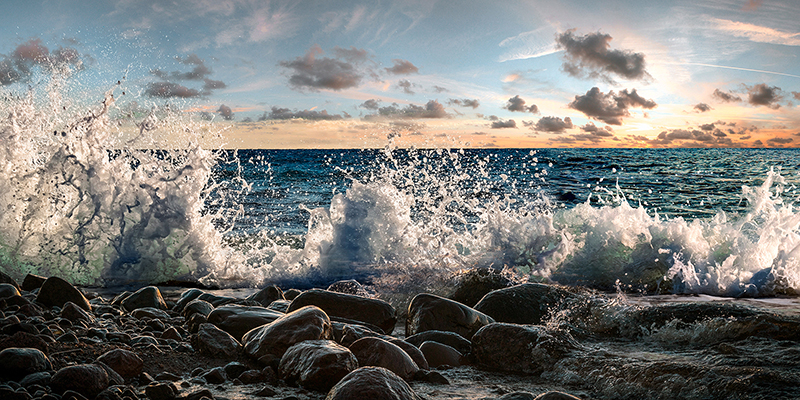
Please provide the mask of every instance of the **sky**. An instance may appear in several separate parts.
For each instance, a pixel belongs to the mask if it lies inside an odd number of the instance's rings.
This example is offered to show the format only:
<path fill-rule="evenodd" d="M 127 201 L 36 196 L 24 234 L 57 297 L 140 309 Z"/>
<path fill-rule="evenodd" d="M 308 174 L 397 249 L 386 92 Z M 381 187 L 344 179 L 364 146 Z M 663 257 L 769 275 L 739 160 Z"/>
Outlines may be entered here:
<path fill-rule="evenodd" d="M 185 1 L 105 0 L 56 1 L 3 1 L 0 16 L 0 93 L 19 93 L 49 84 L 53 71 L 69 72 L 68 98 L 92 105 L 120 81 L 116 95 L 120 119 L 142 120 L 150 110 L 166 107 L 212 125 L 227 148 L 347 148 L 397 146 L 442 147 L 791 147 L 800 145 L 800 7 L 797 0 L 762 0 L 448 1 L 426 0 L 386 1 L 303 1 L 207 0 Z"/>

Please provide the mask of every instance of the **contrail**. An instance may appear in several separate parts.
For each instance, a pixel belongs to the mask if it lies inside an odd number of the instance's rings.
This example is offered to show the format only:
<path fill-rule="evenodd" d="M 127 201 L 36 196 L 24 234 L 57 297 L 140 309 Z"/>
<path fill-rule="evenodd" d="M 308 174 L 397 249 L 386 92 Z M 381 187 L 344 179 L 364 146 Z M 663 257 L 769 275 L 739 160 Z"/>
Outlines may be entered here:
<path fill-rule="evenodd" d="M 701 63 L 685 62 L 677 62 L 675 63 L 666 63 L 664 64 L 679 65 L 691 65 L 709 67 L 736 70 L 754 72 L 765 73 L 796 78 L 800 78 L 800 75 L 789 74 L 785 73 L 770 71 L 746 68 L 717 65 Z"/>

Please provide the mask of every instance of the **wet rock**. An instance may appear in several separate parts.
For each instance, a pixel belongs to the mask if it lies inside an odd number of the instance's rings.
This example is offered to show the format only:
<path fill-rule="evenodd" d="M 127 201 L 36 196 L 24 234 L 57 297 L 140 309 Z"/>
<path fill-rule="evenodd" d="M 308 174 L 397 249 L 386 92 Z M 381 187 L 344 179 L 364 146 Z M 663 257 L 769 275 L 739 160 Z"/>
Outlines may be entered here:
<path fill-rule="evenodd" d="M 148 318 L 154 320 L 166 320 L 170 318 L 169 314 L 163 310 L 158 308 L 150 307 L 142 307 L 136 309 L 131 312 L 131 316 L 137 319 L 141 319 Z"/>
<path fill-rule="evenodd" d="M 393 330 L 397 321 L 396 313 L 394 307 L 382 300 L 369 298 L 317 289 L 312 289 L 302 293 L 293 300 L 288 310 L 290 312 L 309 305 L 313 305 L 320 308 L 332 317 L 338 317 L 371 324 L 377 326 L 385 333 L 390 334 Z"/>
<path fill-rule="evenodd" d="M 190 318 L 194 314 L 200 314 L 207 317 L 214 309 L 212 304 L 204 300 L 200 300 L 196 299 L 191 301 L 182 308 L 181 315 L 185 318 Z"/>
<path fill-rule="evenodd" d="M 234 379 L 239 377 L 242 373 L 248 370 L 247 366 L 241 363 L 233 361 L 227 364 L 223 367 L 226 374 L 230 379 Z"/>
<path fill-rule="evenodd" d="M 115 349 L 107 352 L 98 357 L 97 361 L 103 363 L 111 368 L 117 373 L 126 381 L 128 381 L 138 376 L 143 372 L 144 364 L 142 359 L 135 353 L 131 351 L 123 349 Z"/>
<path fill-rule="evenodd" d="M 225 305 L 217 308 L 207 315 L 208 322 L 231 334 L 236 340 L 241 340 L 245 333 L 255 328 L 272 322 L 283 316 L 284 314 L 264 307 L 235 305 Z"/>
<path fill-rule="evenodd" d="M 411 336 L 424 331 L 434 330 L 455 332 L 464 337 L 470 337 L 482 327 L 494 322 L 492 318 L 485 314 L 453 300 L 447 299 L 431 294 L 419 294 L 412 299 L 410 304 L 406 324 L 406 335 Z"/>
<path fill-rule="evenodd" d="M 68 302 L 72 302 L 86 311 L 92 311 L 91 306 L 87 299 L 79 290 L 69 283 L 62 279 L 57 277 L 50 277 L 41 286 L 37 295 L 36 302 L 48 307 L 61 307 Z"/>
<path fill-rule="evenodd" d="M 192 335 L 191 340 L 192 347 L 199 352 L 210 357 L 221 358 L 234 358 L 239 352 L 241 348 L 240 342 L 226 332 L 209 323 L 200 324 L 199 330 L 197 334 Z"/>
<path fill-rule="evenodd" d="M 467 339 L 456 333 L 443 331 L 432 330 L 419 333 L 415 335 L 405 338 L 405 341 L 419 348 L 425 341 L 432 341 L 444 344 L 452 347 L 463 354 L 467 354 L 471 352 L 472 343 Z"/>
<path fill-rule="evenodd" d="M 178 396 L 180 391 L 178 386 L 173 382 L 154 382 L 145 387 L 145 395 L 151 400 L 175 400 Z"/>
<path fill-rule="evenodd" d="M 495 290 L 501 289 L 512 285 L 511 281 L 499 271 L 493 268 L 474 268 L 456 277 L 457 281 L 453 293 L 448 297 L 453 300 L 472 307 L 485 295 Z"/>
<path fill-rule="evenodd" d="M 535 400 L 536 397 L 537 396 L 529 392 L 521 391 L 516 392 L 508 393 L 496 399 L 498 400 Z"/>
<path fill-rule="evenodd" d="M 0 283 L 4 283 L 13 285 L 18 291 L 20 288 L 17 282 L 10 276 L 1 271 L 0 272 Z"/>
<path fill-rule="evenodd" d="M 480 366 L 491 369 L 496 370 L 538 374 L 549 368 L 571 352 L 580 348 L 579 344 L 566 332 L 558 330 L 549 330 L 542 326 L 522 325 L 503 323 L 494 323 L 481 328 L 472 338 L 473 352 Z"/>
<path fill-rule="evenodd" d="M 450 381 L 439 372 L 434 370 L 420 370 L 415 374 L 414 379 L 415 381 L 419 381 L 431 383 L 441 385 L 449 385 Z"/>
<path fill-rule="evenodd" d="M 273 302 L 277 300 L 285 300 L 282 290 L 275 285 L 271 285 L 264 288 L 248 297 L 247 296 L 247 300 L 255 301 L 265 307 L 267 307 Z"/>
<path fill-rule="evenodd" d="M 279 312 L 286 313 L 288 309 L 291 304 L 291 300 L 275 300 L 266 307 L 268 308 Z"/>
<path fill-rule="evenodd" d="M 298 295 L 302 293 L 302 290 L 292 288 L 285 291 L 284 292 L 284 298 L 291 301 L 291 300 L 295 299 Z"/>
<path fill-rule="evenodd" d="M 132 311 L 141 308 L 150 307 L 162 310 L 166 310 L 167 306 L 159 289 L 154 286 L 148 286 L 140 289 L 128 296 L 123 300 L 121 302 L 121 306 L 128 311 Z"/>
<path fill-rule="evenodd" d="M 92 399 L 109 386 L 109 376 L 105 369 L 98 365 L 92 364 L 84 364 L 80 365 L 70 366 L 60 369 L 51 379 L 50 386 L 55 393 L 61 394 L 68 390 L 74 391 L 90 399 Z"/>
<path fill-rule="evenodd" d="M 424 355 L 417 346 L 415 346 L 403 340 L 395 338 L 386 339 L 388 342 L 397 346 L 404 350 L 409 356 L 415 362 L 419 369 L 423 369 L 426 370 L 430 368 L 428 363 Z"/>
<path fill-rule="evenodd" d="M 433 341 L 423 342 L 419 349 L 424 355 L 431 368 L 437 368 L 443 366 L 448 366 L 457 367 L 465 364 L 463 360 L 463 354 L 454 348 L 450 346 Z"/>
<path fill-rule="evenodd" d="M 565 393 L 557 391 L 551 391 L 549 392 L 543 393 L 537 396 L 536 396 L 534 400 L 581 400 L 578 397 Z M 502 399 L 505 400 L 513 400 L 511 399 Z"/>
<path fill-rule="evenodd" d="M 349 348 L 357 358 L 360 366 L 374 366 L 386 368 L 406 380 L 410 380 L 419 369 L 417 365 L 409 355 L 401 348 L 382 339 L 373 337 L 365 337 L 354 342 Z"/>
<path fill-rule="evenodd" d="M 329 291 L 353 295 L 365 297 L 371 297 L 371 295 L 366 289 L 366 288 L 357 281 L 352 279 L 348 280 L 343 280 L 335 282 L 328 286 L 327 290 Z"/>
<path fill-rule="evenodd" d="M 336 326 L 341 324 L 341 332 L 338 332 L 339 339 L 338 342 L 348 348 L 355 341 L 364 337 L 378 337 L 387 340 L 391 339 L 393 337 L 376 332 L 376 331 L 364 326 L 355 324 L 349 324 L 333 323 L 334 327 L 334 337 L 337 337 Z"/>
<path fill-rule="evenodd" d="M 352 372 L 347 375 L 329 391 L 326 400 L 373 400 L 377 399 L 386 400 L 419 400 L 420 398 L 404 380 L 392 372 L 384 368 L 378 367 L 362 367 Z"/>
<path fill-rule="evenodd" d="M 534 283 L 528 283 L 497 290 L 487 294 L 475 305 L 475 309 L 490 316 L 497 322 L 504 322 L 520 324 L 540 324 L 545 317 L 553 310 L 557 310 L 567 302 L 577 302 L 584 297 L 554 286 Z"/>
<path fill-rule="evenodd" d="M 190 302 L 196 299 L 205 292 L 199 289 L 194 288 L 186 291 L 181 294 L 181 296 L 172 309 L 174 311 L 178 313 L 182 313 L 186 305 Z"/>
<path fill-rule="evenodd" d="M 24 279 L 22 285 L 22 290 L 28 291 L 32 291 L 41 287 L 47 278 L 40 276 L 31 274 L 27 274 Z"/>
<path fill-rule="evenodd" d="M 350 372 L 358 368 L 358 361 L 356 357 L 349 349 L 329 340 L 310 340 L 295 344 L 286 351 L 281 359 L 279 366 L 280 377 L 290 384 L 296 384 L 310 390 L 326 392 Z"/>
<path fill-rule="evenodd" d="M 52 369 L 50 361 L 46 355 L 41 350 L 33 348 L 26 348 L 12 347 L 0 351 L 0 376 L 14 380 L 18 380 L 29 374 L 46 371 Z"/>
<path fill-rule="evenodd" d="M 20 296 L 20 293 L 16 286 L 6 283 L 0 283 L 0 299 L 13 296 Z"/>
<path fill-rule="evenodd" d="M 227 375 L 222 367 L 215 367 L 204 373 L 199 376 L 206 380 L 205 381 L 211 384 L 221 384 L 227 381 Z"/>
<path fill-rule="evenodd" d="M 66 319 L 74 323 L 80 321 L 85 321 L 86 323 L 93 324 L 95 320 L 94 316 L 78 306 L 72 302 L 68 302 L 64 304 L 64 305 L 60 313 L 61 317 Z"/>
<path fill-rule="evenodd" d="M 254 329 L 246 333 L 243 338 L 245 354 L 253 358 L 258 359 L 270 355 L 280 359 L 288 348 L 297 343 L 308 340 L 331 339 L 331 321 L 324 311 L 314 306 L 306 306 L 283 316 L 268 324 Z"/>

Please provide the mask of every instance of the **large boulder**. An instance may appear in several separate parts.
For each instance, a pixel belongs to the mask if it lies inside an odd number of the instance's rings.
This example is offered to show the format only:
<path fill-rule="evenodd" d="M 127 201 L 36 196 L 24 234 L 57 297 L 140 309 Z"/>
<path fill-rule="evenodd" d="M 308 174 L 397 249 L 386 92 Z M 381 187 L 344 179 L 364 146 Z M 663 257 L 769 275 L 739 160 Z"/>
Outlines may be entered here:
<path fill-rule="evenodd" d="M 469 270 L 459 275 L 455 278 L 457 282 L 453 291 L 449 298 L 472 307 L 485 295 L 495 290 L 504 288 L 512 285 L 511 280 L 500 272 L 493 268 L 487 267 L 482 267 Z"/>
<path fill-rule="evenodd" d="M 31 291 L 40 288 L 44 282 L 47 278 L 40 276 L 31 274 L 27 274 L 24 279 L 22 285 L 22 290 Z"/>
<path fill-rule="evenodd" d="M 143 360 L 135 353 L 129 350 L 117 348 L 107 352 L 98 357 L 97 361 L 102 363 L 110 367 L 126 381 L 127 381 L 138 376 L 142 373 L 144 366 Z"/>
<path fill-rule="evenodd" d="M 267 308 L 273 301 L 280 300 L 285 300 L 283 293 L 281 289 L 274 285 L 270 285 L 253 294 L 246 299 L 249 300 L 254 301 Z"/>
<path fill-rule="evenodd" d="M 403 340 L 391 337 L 386 339 L 389 343 L 393 344 L 399 347 L 406 352 L 421 370 L 427 370 L 430 368 L 428 363 L 424 355 L 417 346 L 413 345 Z"/>
<path fill-rule="evenodd" d="M 307 340 L 331 339 L 332 335 L 331 322 L 326 313 L 316 306 L 307 306 L 284 315 L 268 324 L 253 329 L 244 335 L 243 340 L 245 353 L 252 358 L 259 359 L 266 356 L 270 356 L 280 359 L 289 347 L 297 343 Z"/>
<path fill-rule="evenodd" d="M 196 288 L 192 288 L 182 293 L 180 297 L 176 303 L 173 307 L 172 310 L 176 312 L 181 313 L 186 305 L 190 302 L 196 299 L 205 292 L 201 290 Z"/>
<path fill-rule="evenodd" d="M 181 314 L 184 318 L 188 319 L 194 314 L 200 314 L 207 318 L 208 316 L 214 309 L 213 305 L 211 305 L 208 301 L 196 299 L 191 301 L 182 308 Z"/>
<path fill-rule="evenodd" d="M 109 376 L 107 372 L 102 366 L 94 364 L 83 364 L 61 368 L 51 379 L 50 386 L 55 393 L 62 394 L 69 389 L 85 396 L 89 399 L 93 398 L 108 387 L 110 382 Z"/>
<path fill-rule="evenodd" d="M 350 373 L 346 376 L 329 391 L 326 400 L 418 400 L 421 399 L 404 380 L 392 372 L 384 368 L 378 367 L 362 367 Z"/>
<path fill-rule="evenodd" d="M 205 323 L 200 325 L 198 332 L 191 337 L 191 343 L 193 348 L 202 354 L 216 358 L 227 358 L 225 359 L 235 358 L 239 353 L 241 346 L 240 342 L 228 333 L 209 323 Z"/>
<path fill-rule="evenodd" d="M 19 290 L 20 288 L 19 284 L 16 281 L 16 280 L 7 274 L 1 271 L 0 272 L 0 283 L 5 283 L 10 284 Z"/>
<path fill-rule="evenodd" d="M 151 307 L 166 311 L 167 307 L 160 290 L 154 286 L 148 286 L 140 289 L 125 298 L 121 303 L 122 307 L 126 310 L 131 311 L 141 308 Z"/>
<path fill-rule="evenodd" d="M 350 345 L 350 349 L 356 357 L 360 366 L 374 366 L 386 368 L 406 380 L 410 380 L 419 369 L 417 363 L 400 347 L 385 340 L 375 337 L 366 337 L 356 341 Z"/>
<path fill-rule="evenodd" d="M 229 305 L 221 306 L 210 312 L 207 316 L 208 322 L 231 334 L 236 340 L 241 340 L 245 333 L 260 326 L 273 322 L 285 314 L 263 307 L 255 306 Z"/>
<path fill-rule="evenodd" d="M 471 352 L 472 343 L 467 339 L 456 333 L 443 331 L 432 330 L 419 333 L 405 338 L 405 341 L 419 348 L 425 341 L 432 341 L 444 344 L 454 348 L 462 354 L 467 354 Z"/>
<path fill-rule="evenodd" d="M 435 368 L 443 366 L 448 366 L 457 367 L 465 364 L 463 357 L 463 354 L 451 346 L 433 341 L 428 341 L 423 343 L 419 348 L 428 362 L 431 368 Z"/>
<path fill-rule="evenodd" d="M 295 384 L 311 390 L 327 392 L 345 376 L 359 366 L 356 356 L 347 348 L 329 340 L 308 340 L 296 344 L 287 349 L 280 361 L 279 368 L 279 373 L 282 379 L 290 384 Z"/>
<path fill-rule="evenodd" d="M 302 293 L 292 300 L 288 312 L 310 305 L 316 306 L 322 309 L 331 317 L 336 317 L 366 323 L 379 327 L 385 334 L 391 334 L 397 321 L 396 311 L 392 305 L 382 300 L 318 289 L 311 289 Z"/>
<path fill-rule="evenodd" d="M 419 294 L 412 299 L 410 304 L 406 324 L 406 335 L 411 336 L 424 331 L 435 330 L 454 332 L 464 337 L 470 337 L 482 327 L 496 321 L 489 316 L 458 302 L 431 294 Z"/>
<path fill-rule="evenodd" d="M 84 295 L 75 287 L 63 279 L 56 277 L 49 277 L 42 285 L 39 290 L 36 300 L 39 303 L 47 307 L 61 307 L 68 302 L 73 302 L 84 310 L 91 311 L 91 305 Z"/>
<path fill-rule="evenodd" d="M 46 355 L 41 350 L 33 348 L 27 348 L 11 347 L 0 351 L 0 378 L 18 380 L 29 374 L 46 371 L 52 369 L 50 361 Z"/>
<path fill-rule="evenodd" d="M 538 374 L 550 368 L 557 362 L 579 348 L 579 344 L 566 331 L 548 329 L 543 326 L 523 325 L 504 323 L 493 323 L 482 328 L 472 337 L 473 353 L 479 365 L 489 369 L 534 374 Z"/>
<path fill-rule="evenodd" d="M 541 324 L 551 311 L 559 309 L 566 302 L 574 302 L 580 300 L 584 297 L 555 286 L 535 283 L 527 283 L 493 291 L 485 295 L 474 307 L 478 311 L 490 316 L 497 322 L 503 322 L 521 324 Z"/>

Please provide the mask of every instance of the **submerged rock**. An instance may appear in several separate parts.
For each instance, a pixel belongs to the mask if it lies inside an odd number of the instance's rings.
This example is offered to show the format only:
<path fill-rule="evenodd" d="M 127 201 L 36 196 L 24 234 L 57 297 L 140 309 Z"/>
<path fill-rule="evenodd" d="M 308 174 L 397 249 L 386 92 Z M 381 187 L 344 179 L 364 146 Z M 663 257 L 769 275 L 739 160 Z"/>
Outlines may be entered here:
<path fill-rule="evenodd" d="M 252 358 L 257 359 L 270 355 L 280 359 L 289 347 L 297 343 L 307 340 L 331 339 L 332 333 L 330 320 L 326 313 L 317 307 L 313 306 L 306 306 L 283 316 L 270 323 L 251 330 L 244 335 L 243 340 L 245 353 Z"/>
<path fill-rule="evenodd" d="M 326 400 L 420 400 L 420 398 L 404 380 L 392 372 L 384 368 L 378 367 L 362 367 L 350 373 L 335 385 L 328 393 Z"/>
<path fill-rule="evenodd" d="M 329 390 L 345 376 L 359 366 L 356 356 L 347 348 L 329 340 L 308 340 L 296 344 L 287 349 L 280 361 L 279 369 L 280 377 L 290 384 L 295 384 L 311 390 L 326 392 Z"/>
<path fill-rule="evenodd" d="M 42 285 L 39 290 L 36 301 L 41 304 L 47 307 L 63 307 L 65 303 L 70 302 L 74 303 L 81 308 L 88 311 L 92 309 L 90 304 L 84 295 L 75 287 L 63 279 L 56 277 L 49 277 Z"/>
<path fill-rule="evenodd" d="M 406 335 L 411 336 L 424 331 L 434 330 L 454 332 L 464 337 L 470 337 L 482 327 L 495 321 L 489 316 L 458 302 L 431 294 L 419 294 L 412 299 L 410 304 L 406 324 Z"/>
<path fill-rule="evenodd" d="M 349 348 L 357 358 L 359 366 L 374 366 L 386 368 L 406 380 L 410 380 L 419 369 L 416 362 L 400 347 L 382 339 L 374 337 L 365 337 L 354 342 Z"/>
<path fill-rule="evenodd" d="M 241 340 L 245 333 L 253 329 L 270 323 L 285 315 L 285 314 L 264 307 L 254 306 L 230 305 L 223 305 L 210 312 L 207 317 L 207 321 L 232 335 L 236 340 Z"/>
<path fill-rule="evenodd" d="M 313 305 L 319 307 L 331 317 L 338 317 L 370 324 L 379 327 L 383 332 L 388 334 L 392 332 L 397 321 L 396 312 L 392 305 L 382 300 L 317 289 L 311 289 L 300 294 L 293 300 L 287 311 L 290 312 L 308 305 Z"/>
<path fill-rule="evenodd" d="M 497 322 L 504 322 L 520 324 L 540 324 L 551 311 L 558 308 L 566 302 L 581 300 L 581 296 L 555 286 L 535 283 L 527 283 L 494 291 L 487 294 L 475 305 L 475 309 L 490 316 Z"/>
<path fill-rule="evenodd" d="M 503 323 L 494 323 L 481 328 L 472 338 L 473 352 L 480 366 L 490 369 L 496 370 L 538 374 L 548 369 L 558 361 L 581 346 L 567 333 L 559 330 L 549 330 L 542 326 L 522 325 Z"/>

